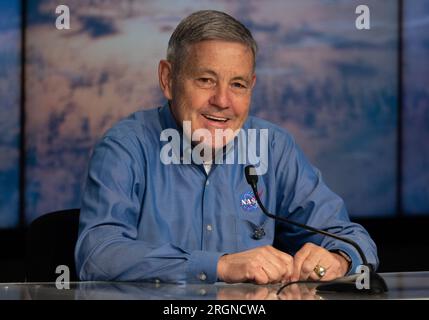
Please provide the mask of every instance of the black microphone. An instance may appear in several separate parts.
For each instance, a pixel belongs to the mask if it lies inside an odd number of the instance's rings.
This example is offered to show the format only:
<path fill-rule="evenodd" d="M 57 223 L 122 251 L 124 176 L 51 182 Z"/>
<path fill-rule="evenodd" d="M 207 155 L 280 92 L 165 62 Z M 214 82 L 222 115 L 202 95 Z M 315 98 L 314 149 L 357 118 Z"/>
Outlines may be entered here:
<path fill-rule="evenodd" d="M 259 196 L 257 188 L 258 176 L 255 168 L 252 164 L 245 167 L 245 175 L 247 182 L 251 187 L 258 204 L 265 215 L 275 220 L 291 224 L 310 231 L 342 241 L 351 245 L 357 250 L 363 262 L 364 266 L 368 267 L 369 273 L 369 288 L 358 289 L 354 283 L 340 280 L 341 278 L 328 283 L 322 284 L 317 287 L 317 290 L 322 291 L 334 291 L 343 292 L 350 291 L 366 293 L 382 293 L 388 291 L 387 285 L 382 277 L 374 271 L 372 265 L 369 264 L 364 253 L 358 244 L 352 240 L 326 231 L 317 229 L 313 227 L 290 220 L 286 218 L 274 215 L 268 212 L 262 203 Z M 298 207 L 293 213 L 303 209 L 302 207 Z"/>

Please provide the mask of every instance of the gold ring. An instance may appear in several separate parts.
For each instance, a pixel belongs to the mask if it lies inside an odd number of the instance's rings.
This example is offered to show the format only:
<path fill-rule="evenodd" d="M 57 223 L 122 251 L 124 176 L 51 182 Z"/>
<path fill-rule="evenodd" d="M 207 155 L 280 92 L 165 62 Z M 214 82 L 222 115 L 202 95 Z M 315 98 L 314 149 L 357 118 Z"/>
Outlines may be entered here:
<path fill-rule="evenodd" d="M 326 269 L 323 267 L 319 265 L 316 265 L 314 269 L 312 270 L 319 276 L 317 277 L 322 278 L 326 273 Z"/>

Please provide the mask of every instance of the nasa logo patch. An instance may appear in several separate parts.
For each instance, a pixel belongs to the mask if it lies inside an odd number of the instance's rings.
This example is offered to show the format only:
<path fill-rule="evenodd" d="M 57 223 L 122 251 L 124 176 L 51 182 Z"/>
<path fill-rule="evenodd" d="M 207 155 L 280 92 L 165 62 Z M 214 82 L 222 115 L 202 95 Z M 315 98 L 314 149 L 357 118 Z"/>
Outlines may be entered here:
<path fill-rule="evenodd" d="M 253 211 L 254 211 L 259 207 L 257 203 L 256 199 L 253 192 L 251 191 L 247 191 L 249 192 L 246 192 L 240 196 L 240 205 L 242 209 L 248 212 Z M 262 193 L 263 192 L 259 192 L 259 197 Z"/>

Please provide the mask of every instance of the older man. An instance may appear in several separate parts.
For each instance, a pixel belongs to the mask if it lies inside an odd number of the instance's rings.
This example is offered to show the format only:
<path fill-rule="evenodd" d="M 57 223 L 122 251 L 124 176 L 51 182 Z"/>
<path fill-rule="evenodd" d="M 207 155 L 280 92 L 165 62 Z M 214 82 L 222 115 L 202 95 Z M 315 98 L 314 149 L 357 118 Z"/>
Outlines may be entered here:
<path fill-rule="evenodd" d="M 252 91 L 256 81 L 255 66 L 257 46 L 249 30 L 231 16 L 218 11 L 199 11 L 187 17 L 178 25 L 169 42 L 167 59 L 159 62 L 159 81 L 161 89 L 168 102 L 163 106 L 152 110 L 140 111 L 121 121 L 108 131 L 95 148 L 90 164 L 82 205 L 79 238 L 76 248 L 76 262 L 80 280 L 95 280 L 194 282 L 252 282 L 261 284 L 310 279 L 330 280 L 354 271 L 362 261 L 354 248 L 345 243 L 284 224 L 277 224 L 262 213 L 244 176 L 245 162 L 239 162 L 239 146 L 233 143 L 240 137 L 236 132 L 264 131 L 268 133 L 264 147 L 268 151 L 259 185 L 261 199 L 269 210 L 290 219 L 345 236 L 357 242 L 372 265 L 377 268 L 378 262 L 375 245 L 362 226 L 350 222 L 343 201 L 325 185 L 318 170 L 310 164 L 287 131 L 268 122 L 248 116 Z M 182 137 L 181 146 L 168 150 L 182 160 L 188 153 L 202 155 L 204 159 L 166 163 L 163 159 L 163 148 L 170 142 L 162 136 L 167 132 L 176 132 Z M 215 159 L 224 159 L 232 154 L 233 163 L 224 163 Z M 215 139 L 219 132 L 229 131 L 234 133 L 223 135 L 221 139 Z M 316 267 L 323 267 L 326 272 L 321 274 Z M 192 152 L 203 145 L 201 152 Z M 193 134 L 204 131 L 194 139 Z M 297 206 L 304 209 L 297 212 Z"/>

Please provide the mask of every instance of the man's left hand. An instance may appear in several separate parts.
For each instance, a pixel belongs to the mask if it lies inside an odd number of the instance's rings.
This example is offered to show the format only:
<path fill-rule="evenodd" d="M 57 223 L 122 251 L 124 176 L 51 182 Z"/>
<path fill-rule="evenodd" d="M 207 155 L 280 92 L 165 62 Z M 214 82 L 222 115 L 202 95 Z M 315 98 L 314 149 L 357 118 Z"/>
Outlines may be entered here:
<path fill-rule="evenodd" d="M 328 281 L 345 275 L 349 269 L 349 262 L 344 257 L 339 254 L 328 251 L 324 248 L 311 243 L 306 243 L 295 255 L 294 259 L 293 274 L 291 279 L 292 281 L 305 280 L 319 280 Z M 317 265 L 324 268 L 326 272 L 321 278 L 314 270 Z"/>

